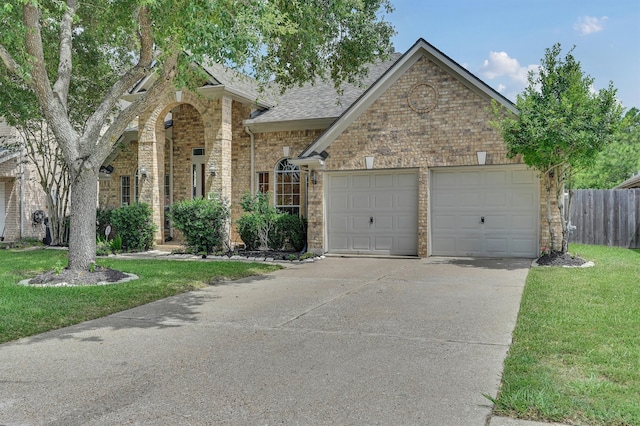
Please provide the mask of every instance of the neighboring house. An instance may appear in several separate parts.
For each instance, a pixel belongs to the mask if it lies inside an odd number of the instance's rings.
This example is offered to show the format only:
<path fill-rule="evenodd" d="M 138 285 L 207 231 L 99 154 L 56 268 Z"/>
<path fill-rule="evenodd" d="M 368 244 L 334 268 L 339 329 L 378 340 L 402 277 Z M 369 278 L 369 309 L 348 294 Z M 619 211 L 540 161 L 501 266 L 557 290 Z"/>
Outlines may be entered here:
<path fill-rule="evenodd" d="M 498 131 L 490 126 L 492 101 L 516 114 L 514 105 L 471 73 L 421 38 L 405 53 L 373 66 L 361 87 L 347 85 L 340 97 L 332 86 L 322 83 L 294 88 L 272 101 L 258 91 L 253 81 L 220 66 L 205 67 L 211 78 L 195 95 L 183 89 L 166 93 L 164 100 L 139 117 L 136 130 L 125 134 L 118 150 L 103 166 L 112 171 L 100 180 L 99 205 L 106 208 L 141 201 L 151 205 L 158 230 L 155 242 L 159 244 L 173 235 L 164 211 L 174 202 L 195 197 L 221 197 L 231 202 L 233 222 L 243 213 L 238 203 L 244 193 L 272 192 L 274 205 L 282 210 L 308 218 L 308 250 L 322 253 L 430 256 L 538 257 L 540 245 L 550 245 L 540 227 L 546 225 L 545 203 L 538 176 L 518 159 L 506 158 L 507 149 Z M 126 98 L 131 101 L 148 87 L 149 81 L 142 81 Z M 241 244 L 239 236 L 233 231 L 232 243 Z"/>
<path fill-rule="evenodd" d="M 40 212 L 46 212 L 46 203 L 44 193 L 40 185 L 35 179 L 36 173 L 33 165 L 23 162 L 20 150 L 15 149 L 15 142 L 20 135 L 15 128 L 8 126 L 0 117 L 0 239 L 7 241 L 14 241 L 21 238 L 33 238 L 42 239 L 45 235 L 45 226 L 42 220 L 43 216 Z"/>
<path fill-rule="evenodd" d="M 614 189 L 627 189 L 640 188 L 640 171 L 638 174 L 623 182 L 613 188 Z"/>

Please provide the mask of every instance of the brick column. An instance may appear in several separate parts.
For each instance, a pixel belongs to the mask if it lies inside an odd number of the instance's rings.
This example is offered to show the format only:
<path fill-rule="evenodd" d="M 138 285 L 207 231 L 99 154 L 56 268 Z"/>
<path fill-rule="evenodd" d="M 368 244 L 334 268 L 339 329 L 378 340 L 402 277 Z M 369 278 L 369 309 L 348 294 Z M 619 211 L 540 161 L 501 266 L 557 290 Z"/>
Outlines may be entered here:
<path fill-rule="evenodd" d="M 138 162 L 138 174 L 139 202 L 143 202 L 151 206 L 153 223 L 156 227 L 154 238 L 156 244 L 163 244 L 163 227 L 164 205 L 163 201 L 164 185 L 164 144 L 165 138 L 164 124 L 161 116 L 162 108 L 157 108 L 140 116 L 139 125 Z M 145 177 L 142 172 L 143 167 L 146 171 Z"/>

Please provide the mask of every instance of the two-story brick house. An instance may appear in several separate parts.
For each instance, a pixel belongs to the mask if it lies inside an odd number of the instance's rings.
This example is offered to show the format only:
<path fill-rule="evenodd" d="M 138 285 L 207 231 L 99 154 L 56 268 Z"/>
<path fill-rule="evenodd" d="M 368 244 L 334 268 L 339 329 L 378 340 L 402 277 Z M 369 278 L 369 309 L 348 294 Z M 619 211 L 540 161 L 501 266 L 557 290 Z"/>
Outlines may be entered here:
<path fill-rule="evenodd" d="M 140 116 L 136 128 L 124 135 L 118 151 L 105 163 L 112 171 L 100 181 L 100 206 L 113 207 L 138 200 L 151 204 L 158 229 L 156 243 L 161 243 L 173 233 L 164 212 L 172 202 L 195 197 L 219 196 L 231 201 L 233 222 L 242 214 L 238 201 L 246 192 L 269 191 L 277 208 L 308 218 L 308 249 L 316 252 L 423 256 L 436 255 L 512 257 L 536 257 L 540 246 L 548 244 L 541 229 L 544 200 L 537 175 L 518 160 L 506 158 L 507 151 L 499 132 L 490 125 L 492 101 L 517 114 L 512 103 L 436 48 L 420 38 L 404 55 L 395 54 L 389 61 L 373 65 L 361 87 L 346 85 L 341 96 L 324 82 L 291 89 L 279 96 L 271 97 L 259 92 L 253 81 L 220 66 L 205 67 L 210 76 L 197 95 L 181 89 L 167 93 L 163 101 Z M 144 80 L 131 92 L 130 99 L 147 87 Z M 232 232 L 232 243 L 242 243 L 237 235 Z"/>

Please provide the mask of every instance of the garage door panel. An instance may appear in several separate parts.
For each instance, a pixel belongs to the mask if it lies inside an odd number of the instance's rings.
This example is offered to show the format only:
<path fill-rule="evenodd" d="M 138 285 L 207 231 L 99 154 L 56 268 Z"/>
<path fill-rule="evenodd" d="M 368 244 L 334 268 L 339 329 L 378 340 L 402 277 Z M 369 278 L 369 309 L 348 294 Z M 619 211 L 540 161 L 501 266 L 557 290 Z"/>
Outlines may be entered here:
<path fill-rule="evenodd" d="M 390 174 L 378 174 L 373 176 L 374 181 L 375 183 L 375 187 L 379 189 L 384 188 L 389 189 L 393 189 L 395 184 L 394 181 L 394 175 Z"/>
<path fill-rule="evenodd" d="M 349 226 L 348 225 L 349 219 L 347 216 L 341 215 L 333 215 L 329 218 L 333 224 L 335 229 L 338 231 L 343 231 L 347 230 Z"/>
<path fill-rule="evenodd" d="M 433 228 L 435 229 L 450 230 L 454 230 L 456 227 L 456 217 L 452 215 L 443 215 L 433 214 L 431 218 L 431 223 Z"/>
<path fill-rule="evenodd" d="M 511 228 L 511 217 L 506 215 L 492 215 L 490 216 L 486 216 L 485 219 L 484 224 L 481 223 L 480 226 L 483 230 L 487 231 L 498 230 L 502 230 Z"/>
<path fill-rule="evenodd" d="M 376 237 L 375 240 L 374 246 L 375 250 L 380 251 L 389 251 L 393 249 L 393 237 L 389 236 L 385 237 Z"/>
<path fill-rule="evenodd" d="M 493 255 L 498 255 L 503 256 L 507 255 L 508 251 L 508 241 L 509 241 L 507 237 L 498 238 L 494 238 L 488 237 L 490 238 L 486 238 L 486 251 Z"/>
<path fill-rule="evenodd" d="M 394 227 L 394 223 L 393 216 L 389 215 L 390 216 L 383 216 L 377 215 L 374 220 L 374 226 L 376 231 L 393 231 Z"/>
<path fill-rule="evenodd" d="M 371 240 L 369 237 L 359 236 L 355 236 L 351 238 L 352 242 L 352 246 L 350 247 L 354 250 L 359 251 L 367 251 L 371 250 L 372 245 L 371 244 Z"/>
<path fill-rule="evenodd" d="M 335 178 L 329 180 L 328 183 L 328 188 L 331 190 L 347 189 L 349 185 L 349 181 L 346 176 L 335 176 Z M 333 190 L 330 194 L 334 194 Z"/>
<path fill-rule="evenodd" d="M 437 255 L 521 257 L 536 257 L 537 251 L 539 224 L 539 190 L 537 177 L 534 172 L 522 166 L 474 166 L 472 171 L 462 168 L 433 170 L 430 179 L 431 184 L 430 197 L 430 232 L 431 254 Z"/>
<path fill-rule="evenodd" d="M 477 171 L 472 172 L 463 172 L 459 174 L 458 180 L 456 183 L 457 185 L 466 186 L 474 186 L 482 183 L 482 177 L 481 172 Z"/>
<path fill-rule="evenodd" d="M 536 177 L 535 173 L 531 170 L 514 170 L 511 175 L 512 177 L 512 183 L 517 184 L 535 185 Z"/>
<path fill-rule="evenodd" d="M 475 183 L 482 183 L 484 180 L 484 184 L 489 185 L 497 185 L 502 186 L 508 183 L 509 179 L 509 175 L 507 171 L 489 171 L 485 173 L 485 179 L 480 179 Z"/>
<path fill-rule="evenodd" d="M 473 238 L 467 237 L 462 237 L 457 239 L 456 244 L 456 251 L 464 255 L 475 255 L 479 254 L 482 250 L 482 239 L 478 237 Z"/>
<path fill-rule="evenodd" d="M 535 232 L 537 224 L 536 218 L 532 215 L 513 215 L 511 218 L 512 229 L 517 229 L 521 231 L 526 231 Z"/>
<path fill-rule="evenodd" d="M 494 192 L 487 192 L 484 199 L 484 205 L 488 207 L 499 208 L 507 208 L 509 204 L 509 199 L 508 194 L 502 191 L 498 192 L 492 191 Z"/>
<path fill-rule="evenodd" d="M 394 205 L 394 193 L 390 191 L 385 193 L 376 193 L 373 197 L 373 209 L 393 209 Z"/>
<path fill-rule="evenodd" d="M 481 230 L 480 216 L 476 214 L 465 215 L 464 213 L 457 215 L 456 227 L 462 230 Z"/>
<path fill-rule="evenodd" d="M 351 228 L 355 230 L 369 230 L 370 226 L 371 226 L 370 221 L 370 217 L 368 216 L 364 216 L 358 215 L 360 216 L 352 216 L 351 219 L 352 223 L 350 228 Z M 348 226 L 347 231 L 349 228 Z"/>
<path fill-rule="evenodd" d="M 538 195 L 532 191 L 526 191 L 522 192 L 514 193 L 512 197 L 511 208 L 519 210 L 531 210 L 535 208 L 538 204 Z"/>
<path fill-rule="evenodd" d="M 350 187 L 356 189 L 366 189 L 370 188 L 371 184 L 370 177 L 367 175 L 356 175 L 352 177 L 352 178 Z"/>
<path fill-rule="evenodd" d="M 416 170 L 411 171 L 382 171 L 334 172 L 327 175 L 329 183 L 326 187 L 327 213 L 327 235 L 329 251 L 344 253 L 356 253 L 417 255 L 418 178 Z M 341 214 L 349 219 L 346 222 L 340 218 Z M 347 197 L 346 205 L 342 196 Z M 333 185 L 334 180 L 339 183 Z M 341 213 L 336 217 L 337 212 Z"/>

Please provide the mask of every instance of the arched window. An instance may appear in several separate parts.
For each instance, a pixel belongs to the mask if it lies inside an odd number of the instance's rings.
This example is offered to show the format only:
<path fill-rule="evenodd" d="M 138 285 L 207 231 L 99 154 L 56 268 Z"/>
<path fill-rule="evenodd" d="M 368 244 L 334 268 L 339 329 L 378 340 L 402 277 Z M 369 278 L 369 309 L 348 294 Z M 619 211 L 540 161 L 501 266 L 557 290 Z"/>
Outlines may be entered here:
<path fill-rule="evenodd" d="M 300 171 L 298 166 L 289 163 L 288 159 L 284 158 L 277 163 L 274 171 L 275 177 L 275 207 L 281 211 L 294 215 L 300 215 Z"/>

